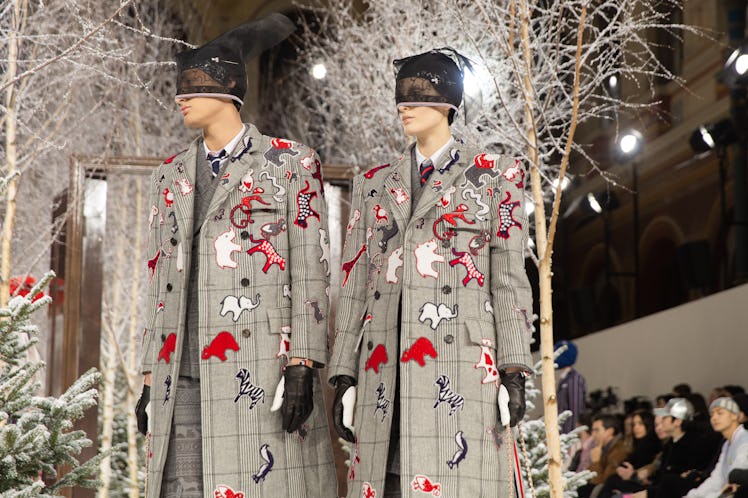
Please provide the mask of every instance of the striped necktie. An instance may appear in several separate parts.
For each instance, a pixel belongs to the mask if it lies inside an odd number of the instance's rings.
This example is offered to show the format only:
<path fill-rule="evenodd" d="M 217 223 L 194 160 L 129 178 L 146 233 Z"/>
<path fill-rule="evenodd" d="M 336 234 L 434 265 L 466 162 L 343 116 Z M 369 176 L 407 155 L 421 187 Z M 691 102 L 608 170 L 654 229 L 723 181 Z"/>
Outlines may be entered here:
<path fill-rule="evenodd" d="M 207 158 L 211 165 L 213 177 L 216 177 L 220 169 L 221 163 L 223 159 L 228 156 L 224 148 L 219 153 L 215 154 L 209 153 L 207 154 Z"/>
<path fill-rule="evenodd" d="M 422 162 L 419 168 L 420 178 L 420 182 L 422 186 L 425 185 L 428 179 L 433 172 L 434 171 L 434 167 L 433 163 L 430 158 L 428 158 Z"/>

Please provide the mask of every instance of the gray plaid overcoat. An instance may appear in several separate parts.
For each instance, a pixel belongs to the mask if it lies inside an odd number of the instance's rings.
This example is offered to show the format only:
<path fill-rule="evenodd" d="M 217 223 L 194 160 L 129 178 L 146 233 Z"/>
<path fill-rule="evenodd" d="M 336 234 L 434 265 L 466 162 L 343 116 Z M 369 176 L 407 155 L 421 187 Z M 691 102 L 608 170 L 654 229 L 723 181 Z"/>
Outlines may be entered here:
<path fill-rule="evenodd" d="M 185 324 L 190 258 L 199 257 L 199 332 L 204 482 L 205 496 L 269 498 L 286 497 L 332 498 L 337 496 L 333 458 L 319 376 L 315 376 L 314 412 L 300 430 L 290 435 L 282 430 L 280 412 L 269 412 L 286 357 L 305 357 L 325 365 L 328 359 L 327 340 L 329 255 L 325 205 L 319 159 L 312 149 L 300 144 L 264 136 L 250 125 L 226 165 L 199 233 L 199 254 L 191 254 L 193 232 L 193 188 L 197 161 L 205 165 L 198 139 L 185 151 L 165 161 L 153 174 L 149 218 L 149 249 L 150 303 L 143 343 L 142 372 L 151 371 L 151 450 L 148 461 L 148 498 L 158 498 L 169 439 Z"/>
<path fill-rule="evenodd" d="M 411 148 L 394 164 L 375 167 L 354 180 L 352 210 L 343 257 L 342 285 L 329 378 L 345 373 L 358 381 L 354 423 L 358 443 L 352 446 L 348 497 L 380 496 L 383 492 L 397 368 L 399 363 L 400 440 L 401 488 L 403 496 L 439 496 L 453 498 L 483 498 L 508 496 L 509 456 L 498 420 L 497 402 L 499 369 L 508 366 L 531 367 L 530 349 L 532 305 L 531 291 L 524 268 L 523 248 L 527 242 L 527 219 L 524 209 L 525 168 L 516 160 L 471 149 L 458 140 L 436 167 L 411 215 Z"/>

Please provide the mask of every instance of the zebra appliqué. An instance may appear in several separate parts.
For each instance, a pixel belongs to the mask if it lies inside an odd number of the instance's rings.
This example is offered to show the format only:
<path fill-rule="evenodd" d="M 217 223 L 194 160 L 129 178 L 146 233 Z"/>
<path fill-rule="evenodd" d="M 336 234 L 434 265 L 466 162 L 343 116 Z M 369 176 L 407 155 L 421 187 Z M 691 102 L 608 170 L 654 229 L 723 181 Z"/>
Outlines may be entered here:
<path fill-rule="evenodd" d="M 391 400 L 387 399 L 384 394 L 385 390 L 384 384 L 380 382 L 376 390 L 377 394 L 377 399 L 374 414 L 376 417 L 377 411 L 382 411 L 380 423 L 381 421 L 382 423 L 389 412 L 391 404 Z"/>
<path fill-rule="evenodd" d="M 444 375 L 440 375 L 435 383 L 439 388 L 439 390 L 436 401 L 433 407 L 436 409 L 442 402 L 447 403 L 450 407 L 449 415 L 451 416 L 458 408 L 462 410 L 464 407 L 464 397 L 461 395 L 453 391 L 450 387 L 450 380 L 448 376 Z"/>
<path fill-rule="evenodd" d="M 240 381 L 239 391 L 234 400 L 235 404 L 243 396 L 249 397 L 250 401 L 249 410 L 253 409 L 261 400 L 264 404 L 265 392 L 261 387 L 255 386 L 251 383 L 249 370 L 243 368 L 238 371 L 235 377 Z"/>

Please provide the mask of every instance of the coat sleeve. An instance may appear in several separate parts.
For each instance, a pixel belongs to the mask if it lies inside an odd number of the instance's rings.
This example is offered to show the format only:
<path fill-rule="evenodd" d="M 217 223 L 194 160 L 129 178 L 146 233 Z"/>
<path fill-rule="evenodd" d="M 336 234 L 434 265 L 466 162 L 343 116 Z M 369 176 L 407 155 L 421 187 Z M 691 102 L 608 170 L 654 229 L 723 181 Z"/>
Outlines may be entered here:
<path fill-rule="evenodd" d="M 500 369 L 511 366 L 522 367 L 528 370 L 532 370 L 532 359 L 530 353 L 530 343 L 532 336 L 532 291 L 525 271 L 524 252 L 528 238 L 528 220 L 524 207 L 524 184 L 525 170 L 521 163 L 510 158 L 502 158 L 500 165 L 502 173 L 498 178 L 498 189 L 494 190 L 491 200 L 491 220 L 492 233 L 490 245 L 490 281 L 498 350 L 497 363 Z"/>
<path fill-rule="evenodd" d="M 359 341 L 362 325 L 363 315 L 365 311 L 367 270 L 368 266 L 368 252 L 365 248 L 360 257 L 356 260 L 357 255 L 366 244 L 366 228 L 364 218 L 356 221 L 353 216 L 349 225 L 350 229 L 346 239 L 342 256 L 343 268 L 341 275 L 341 285 L 337 307 L 335 330 L 335 339 L 330 367 L 328 374 L 328 381 L 338 375 L 347 375 L 357 380 L 358 374 L 359 350 Z M 351 215 L 357 212 L 361 215 L 364 203 L 362 186 L 365 180 L 363 176 L 357 176 L 353 181 L 351 208 Z"/>
<path fill-rule="evenodd" d="M 146 307 L 145 326 L 143 332 L 141 354 L 141 373 L 145 374 L 152 371 L 155 357 L 155 343 L 153 338 L 154 332 L 155 314 L 157 309 L 159 273 L 156 266 L 152 271 L 144 261 L 144 271 L 149 275 L 148 292 L 148 298 Z M 151 175 L 151 181 L 148 207 L 149 213 L 148 219 L 150 224 L 148 231 L 146 260 L 150 260 L 155 257 L 156 253 L 160 248 L 161 225 L 160 220 L 165 213 L 159 211 L 158 183 L 157 178 L 159 178 L 163 164 Z"/>
<path fill-rule="evenodd" d="M 288 211 L 295 218 L 288 221 L 290 262 L 289 266 L 291 283 L 291 342 L 289 357 L 306 358 L 323 365 L 327 363 L 328 356 L 327 337 L 328 332 L 329 284 L 329 268 L 320 261 L 329 243 L 329 235 L 327 221 L 327 209 L 323 191 L 321 176 L 313 177 L 311 172 L 300 166 L 297 169 L 298 179 L 290 184 L 288 198 Z M 312 155 L 313 163 L 319 172 L 319 158 L 313 150 L 303 147 L 298 157 L 308 157 Z M 300 204 L 300 197 L 309 199 L 310 212 L 304 207 L 305 203 Z"/>

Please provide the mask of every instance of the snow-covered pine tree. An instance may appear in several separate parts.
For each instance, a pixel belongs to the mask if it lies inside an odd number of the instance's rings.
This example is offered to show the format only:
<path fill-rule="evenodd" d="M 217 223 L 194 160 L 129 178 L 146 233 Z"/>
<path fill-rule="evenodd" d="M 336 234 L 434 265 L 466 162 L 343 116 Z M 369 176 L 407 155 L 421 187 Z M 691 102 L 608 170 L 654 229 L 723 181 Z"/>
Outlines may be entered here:
<path fill-rule="evenodd" d="M 97 392 L 96 387 L 101 377 L 94 369 L 86 373 L 58 398 L 37 396 L 40 385 L 33 380 L 34 374 L 44 368 L 44 362 L 29 361 L 26 353 L 36 342 L 37 327 L 30 323 L 30 316 L 52 300 L 47 296 L 32 302 L 30 298 L 42 291 L 55 274 L 50 271 L 36 284 L 27 297 L 18 296 L 11 299 L 6 308 L 0 308 L 0 498 L 59 496 L 62 488 L 74 486 L 96 487 L 98 482 L 90 476 L 95 475 L 102 454 L 81 464 L 76 457 L 82 449 L 92 444 L 83 431 L 72 430 L 74 422 L 82 417 L 85 411 L 96 404 Z M 59 465 L 65 465 L 69 470 L 64 474 L 58 474 Z"/>

